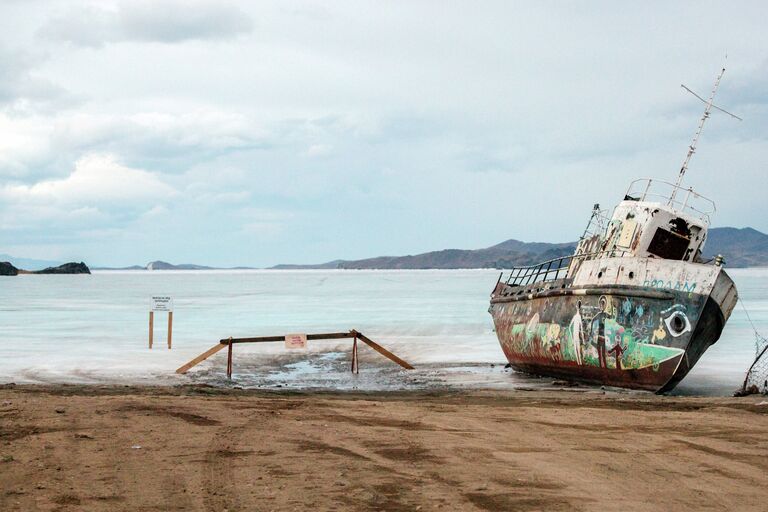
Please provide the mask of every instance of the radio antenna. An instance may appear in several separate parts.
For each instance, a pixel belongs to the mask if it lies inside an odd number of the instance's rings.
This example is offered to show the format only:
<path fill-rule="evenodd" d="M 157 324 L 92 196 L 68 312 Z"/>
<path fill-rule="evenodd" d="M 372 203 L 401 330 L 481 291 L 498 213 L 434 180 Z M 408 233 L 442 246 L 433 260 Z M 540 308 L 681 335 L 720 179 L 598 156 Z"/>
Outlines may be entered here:
<path fill-rule="evenodd" d="M 713 100 L 725 70 L 724 66 L 716 79 L 710 96 L 707 101 L 681 83 L 681 87 L 701 101 L 706 105 L 704 113 L 699 123 L 691 144 L 681 168 L 677 179 L 675 189 L 674 187 L 670 198 L 669 205 L 672 206 L 678 189 L 680 188 L 683 178 L 688 168 L 689 163 L 696 149 L 705 121 L 710 117 L 710 113 L 712 108 L 716 109 L 740 121 L 743 119 L 713 104 Z"/>

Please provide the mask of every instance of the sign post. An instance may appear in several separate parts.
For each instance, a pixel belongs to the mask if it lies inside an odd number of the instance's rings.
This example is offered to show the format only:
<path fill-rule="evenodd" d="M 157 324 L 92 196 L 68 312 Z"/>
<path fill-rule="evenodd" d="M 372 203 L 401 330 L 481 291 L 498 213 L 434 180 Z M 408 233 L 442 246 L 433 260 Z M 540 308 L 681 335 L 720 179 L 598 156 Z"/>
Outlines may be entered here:
<path fill-rule="evenodd" d="M 149 315 L 149 349 L 152 349 L 153 343 L 153 331 L 154 311 L 150 310 Z"/>
<path fill-rule="evenodd" d="M 172 332 L 173 310 L 173 299 L 168 296 L 152 296 L 150 300 L 149 325 L 149 349 L 152 349 L 153 344 L 154 318 L 154 312 L 156 311 L 168 313 L 168 328 L 167 339 L 168 349 L 172 349 Z"/>

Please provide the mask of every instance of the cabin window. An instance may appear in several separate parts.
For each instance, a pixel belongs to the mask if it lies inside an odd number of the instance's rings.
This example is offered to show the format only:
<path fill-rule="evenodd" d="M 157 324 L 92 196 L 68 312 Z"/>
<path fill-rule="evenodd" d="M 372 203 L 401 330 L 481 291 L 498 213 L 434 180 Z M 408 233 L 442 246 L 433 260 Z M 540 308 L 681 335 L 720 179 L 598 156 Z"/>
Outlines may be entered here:
<path fill-rule="evenodd" d="M 680 260 L 684 257 L 690 241 L 686 238 L 671 232 L 662 228 L 658 228 L 655 233 L 648 247 L 648 252 L 665 259 Z"/>

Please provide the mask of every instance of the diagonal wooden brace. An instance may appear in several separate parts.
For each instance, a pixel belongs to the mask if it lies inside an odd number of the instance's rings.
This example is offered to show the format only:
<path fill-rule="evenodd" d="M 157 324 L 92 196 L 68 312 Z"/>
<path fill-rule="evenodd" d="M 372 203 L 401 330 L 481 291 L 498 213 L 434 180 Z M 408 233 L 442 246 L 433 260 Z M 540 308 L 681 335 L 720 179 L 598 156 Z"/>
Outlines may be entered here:
<path fill-rule="evenodd" d="M 198 356 L 182 366 L 175 371 L 179 374 L 184 374 L 190 369 L 226 347 L 227 347 L 227 344 L 222 343 L 218 343 Z"/>
<path fill-rule="evenodd" d="M 394 362 L 398 364 L 402 367 L 406 369 L 411 370 L 415 368 L 407 362 L 385 349 L 381 346 L 373 341 L 369 338 L 361 333 L 355 331 L 356 337 L 365 343 L 373 349 Z"/>

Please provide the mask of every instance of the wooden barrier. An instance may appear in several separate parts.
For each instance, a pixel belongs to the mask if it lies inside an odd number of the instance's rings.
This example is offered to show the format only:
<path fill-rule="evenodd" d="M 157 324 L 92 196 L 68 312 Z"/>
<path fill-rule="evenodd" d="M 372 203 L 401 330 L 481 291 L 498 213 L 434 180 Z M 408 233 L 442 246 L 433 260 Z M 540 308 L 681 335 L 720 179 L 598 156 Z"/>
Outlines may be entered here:
<path fill-rule="evenodd" d="M 353 339 L 351 371 L 359 374 L 358 351 L 358 340 L 364 343 L 380 354 L 408 370 L 415 369 L 412 365 L 387 350 L 363 334 L 353 329 L 347 332 L 312 334 L 306 334 L 306 340 L 324 340 Z M 233 345 L 241 343 L 285 342 L 285 336 L 264 336 L 260 337 L 240 338 L 229 338 L 220 340 L 220 342 L 176 370 L 176 373 L 182 374 L 224 348 L 228 348 L 227 361 L 227 375 L 231 380 L 233 365 Z"/>

